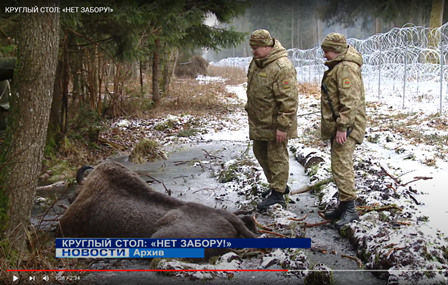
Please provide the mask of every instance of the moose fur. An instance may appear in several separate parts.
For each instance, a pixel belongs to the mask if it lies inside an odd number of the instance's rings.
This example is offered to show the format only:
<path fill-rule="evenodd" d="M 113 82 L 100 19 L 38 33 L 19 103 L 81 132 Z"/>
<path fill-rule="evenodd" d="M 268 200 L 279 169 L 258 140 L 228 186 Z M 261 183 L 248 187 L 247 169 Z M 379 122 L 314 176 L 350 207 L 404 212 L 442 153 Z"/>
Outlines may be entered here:
<path fill-rule="evenodd" d="M 258 237 L 237 216 L 225 210 L 212 208 L 198 203 L 186 202 L 155 191 L 136 173 L 118 163 L 111 161 L 106 161 L 96 167 L 82 184 L 79 194 L 60 220 L 57 236 L 62 237 L 81 237 L 160 238 L 253 238 Z M 246 217 L 244 220 L 252 230 L 256 230 L 255 221 Z"/>

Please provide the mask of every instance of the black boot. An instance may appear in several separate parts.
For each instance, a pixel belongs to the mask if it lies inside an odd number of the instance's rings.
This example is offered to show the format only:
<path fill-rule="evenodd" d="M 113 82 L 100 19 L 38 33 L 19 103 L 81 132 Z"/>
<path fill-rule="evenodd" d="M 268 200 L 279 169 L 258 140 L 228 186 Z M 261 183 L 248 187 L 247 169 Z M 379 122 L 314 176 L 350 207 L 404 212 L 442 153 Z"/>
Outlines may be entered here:
<path fill-rule="evenodd" d="M 341 218 L 342 214 L 346 207 L 346 203 L 341 201 L 337 207 L 331 211 L 326 211 L 324 214 L 325 219 L 328 220 L 337 220 Z"/>
<path fill-rule="evenodd" d="M 351 201 L 345 201 L 340 203 L 340 204 L 344 203 L 345 205 L 345 209 L 344 209 L 340 220 L 335 223 L 335 228 L 339 230 L 341 228 L 346 224 L 354 220 L 359 220 L 359 216 L 356 210 L 354 200 L 349 200 Z"/>
<path fill-rule="evenodd" d="M 258 204 L 257 207 L 260 210 L 266 210 L 268 207 L 277 203 L 281 205 L 284 209 L 286 207 L 285 200 L 283 196 L 283 193 L 278 192 L 274 190 L 273 190 L 270 196 L 265 200 Z"/>
<path fill-rule="evenodd" d="M 267 190 L 266 190 L 261 194 L 262 198 L 263 198 L 267 197 L 271 192 L 272 190 L 271 188 Z M 285 189 L 285 190 L 284 194 L 288 194 L 290 193 L 290 189 L 288 184 Z"/>
<path fill-rule="evenodd" d="M 334 209 L 331 211 L 326 211 L 324 214 L 325 219 L 328 220 L 337 220 L 341 218 L 342 214 L 341 206 L 339 204 L 339 207 Z"/>

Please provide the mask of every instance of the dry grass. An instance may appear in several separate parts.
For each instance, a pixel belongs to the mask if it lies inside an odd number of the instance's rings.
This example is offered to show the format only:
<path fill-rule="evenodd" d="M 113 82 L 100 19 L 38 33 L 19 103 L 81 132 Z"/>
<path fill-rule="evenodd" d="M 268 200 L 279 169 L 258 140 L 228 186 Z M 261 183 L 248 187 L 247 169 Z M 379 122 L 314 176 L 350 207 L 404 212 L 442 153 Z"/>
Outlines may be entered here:
<path fill-rule="evenodd" d="M 150 91 L 152 87 L 150 76 L 144 75 L 144 82 L 143 91 L 140 85 L 140 81 L 136 79 L 127 81 L 127 85 L 123 87 L 123 94 L 120 98 L 120 111 L 124 112 L 124 117 L 133 118 L 148 119 L 165 117 L 169 114 L 174 115 L 190 115 L 198 117 L 212 115 L 217 116 L 228 113 L 236 108 L 241 107 L 228 102 L 227 98 L 235 98 L 236 94 L 227 92 L 226 85 L 230 82 L 210 81 L 202 85 L 197 79 L 187 78 L 173 79 L 170 84 L 169 93 L 161 97 L 160 105 L 155 108 Z M 98 142 L 98 136 L 104 130 L 103 119 L 97 113 L 94 117 L 91 112 L 77 109 L 72 109 L 71 114 L 78 114 L 70 120 L 69 133 L 56 154 L 46 157 L 45 168 L 53 170 L 54 166 L 64 161 L 71 166 L 69 170 L 72 174 L 75 169 L 85 164 L 94 164 L 101 159 L 112 155 L 118 151 L 110 147 L 106 147 Z M 235 82 L 239 78 L 238 82 L 246 82 L 246 76 L 243 70 L 238 68 L 220 68 L 212 68 L 213 75 L 226 79 L 230 77 L 230 81 Z M 111 109 L 106 113 L 111 114 Z"/>
<path fill-rule="evenodd" d="M 238 85 L 247 82 L 247 75 L 244 69 L 237 67 L 223 67 L 210 65 L 207 70 L 207 75 L 212 76 L 218 76 L 226 79 L 226 84 L 231 85 Z"/>
<path fill-rule="evenodd" d="M 143 92 L 142 93 L 139 81 L 130 81 L 125 88 L 126 94 L 121 100 L 122 104 L 122 108 L 127 116 L 139 118 L 153 118 L 162 117 L 172 113 L 182 114 L 199 115 L 214 114 L 224 112 L 228 112 L 229 106 L 225 99 L 227 97 L 235 97 L 236 95 L 227 91 L 225 86 L 230 84 L 235 85 L 245 83 L 247 79 L 244 69 L 233 67 L 218 67 L 209 65 L 206 72 L 208 76 L 224 78 L 225 82 L 213 81 L 206 83 L 201 83 L 194 78 L 190 78 L 186 76 L 175 78 L 171 81 L 168 94 L 161 96 L 160 105 L 155 107 L 150 93 L 151 87 L 151 80 L 145 76 Z"/>
<path fill-rule="evenodd" d="M 158 159 L 167 159 L 166 155 L 160 147 L 157 141 L 146 139 L 142 139 L 144 140 L 139 141 L 129 156 L 129 161 L 136 164 L 141 164 L 145 163 L 149 161 L 154 161 Z"/>
<path fill-rule="evenodd" d="M 210 114 L 218 114 L 224 112 L 228 112 L 231 107 L 225 99 L 227 97 L 234 97 L 234 93 L 228 93 L 223 82 L 213 81 L 206 83 L 200 85 L 196 79 L 175 79 L 171 86 L 169 95 L 162 98 L 160 105 L 151 111 L 150 117 L 158 117 L 163 116 L 168 113 L 173 114 L 188 114 L 198 116 Z"/>
<path fill-rule="evenodd" d="M 299 83 L 298 86 L 298 92 L 300 97 L 303 94 L 308 98 L 320 99 L 321 95 L 320 87 L 318 84 L 308 83 Z"/>

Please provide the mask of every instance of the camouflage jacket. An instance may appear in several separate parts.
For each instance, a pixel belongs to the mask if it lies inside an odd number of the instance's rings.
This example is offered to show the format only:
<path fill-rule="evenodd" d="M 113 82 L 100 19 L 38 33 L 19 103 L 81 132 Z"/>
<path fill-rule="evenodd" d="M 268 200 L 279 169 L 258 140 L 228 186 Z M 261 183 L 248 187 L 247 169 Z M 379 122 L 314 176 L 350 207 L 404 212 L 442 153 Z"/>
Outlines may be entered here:
<path fill-rule="evenodd" d="M 249 119 L 249 138 L 252 140 L 275 140 L 277 129 L 287 133 L 288 138 L 297 137 L 297 121 L 298 95 L 296 71 L 292 63 L 287 56 L 287 52 L 280 42 L 275 39 L 275 44 L 272 50 L 267 57 L 260 59 L 252 59 L 248 71 L 247 102 L 245 106 Z"/>
<path fill-rule="evenodd" d="M 337 130 L 342 131 L 350 130 L 350 136 L 359 143 L 363 142 L 366 126 L 366 112 L 364 86 L 361 71 L 361 67 L 363 63 L 362 56 L 354 48 L 350 46 L 345 53 L 342 53 L 334 59 L 325 63 L 330 68 L 324 74 L 322 84 L 326 86 L 328 91 L 328 95 L 326 95 L 323 88 L 321 92 L 321 134 L 323 139 L 329 139 L 335 137 Z M 333 117 L 333 113 L 328 98 L 329 97 L 334 108 L 336 120 Z"/>

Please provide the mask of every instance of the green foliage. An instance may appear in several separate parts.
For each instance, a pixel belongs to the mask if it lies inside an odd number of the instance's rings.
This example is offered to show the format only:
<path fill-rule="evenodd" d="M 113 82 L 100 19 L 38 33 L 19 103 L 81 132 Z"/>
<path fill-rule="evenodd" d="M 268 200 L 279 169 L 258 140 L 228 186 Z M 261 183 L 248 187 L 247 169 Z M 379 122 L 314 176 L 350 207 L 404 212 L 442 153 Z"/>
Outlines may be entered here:
<path fill-rule="evenodd" d="M 2 186 L 0 186 L 0 232 L 2 232 L 5 230 L 7 223 L 8 219 L 7 212 L 8 203 L 9 199 L 7 193 L 5 192 L 5 188 L 3 183 L 4 181 L 3 177 L 0 177 L 0 182 Z M 2 236 L 1 234 L 0 237 Z"/>
<path fill-rule="evenodd" d="M 349 0 L 345 1 L 333 0 L 325 0 L 325 5 L 321 5 L 317 12 L 320 19 L 331 25 L 342 24 L 346 27 L 352 27 L 356 25 L 358 20 L 362 22 L 363 29 L 367 27 L 372 23 L 375 18 L 379 18 L 385 23 L 394 23 L 395 26 L 402 26 L 407 23 L 425 24 L 420 21 L 429 19 L 431 7 L 431 1 L 407 0 L 380 0 L 376 1 L 366 0 Z"/>
<path fill-rule="evenodd" d="M 373 135 L 369 135 L 367 139 L 369 142 L 374 143 L 378 143 L 380 138 L 379 134 L 375 134 Z"/>
<path fill-rule="evenodd" d="M 310 285 L 330 285 L 335 284 L 334 278 L 333 271 L 322 270 L 318 265 L 313 266 L 313 271 L 309 271 L 311 272 L 305 277 L 305 284 Z"/>
<path fill-rule="evenodd" d="M 150 263 L 149 269 L 153 270 L 157 270 L 160 262 L 164 259 L 160 258 L 153 258 Z"/>
<path fill-rule="evenodd" d="M 171 119 L 169 119 L 162 122 L 158 123 L 154 126 L 154 129 L 158 131 L 165 131 L 169 130 L 174 127 L 177 123 L 177 122 Z"/>
<path fill-rule="evenodd" d="M 72 128 L 77 131 L 78 134 L 80 134 L 90 142 L 96 142 L 99 134 L 104 128 L 103 122 L 103 118 L 95 111 L 84 106 L 78 110 L 78 113 L 72 123 Z"/>
<path fill-rule="evenodd" d="M 241 158 L 236 160 L 231 164 L 227 166 L 224 170 L 220 171 L 218 177 L 218 181 L 221 183 L 226 183 L 232 181 L 236 181 L 242 176 L 244 171 L 243 170 L 245 166 L 250 166 L 248 167 L 254 166 L 254 161 L 245 158 Z"/>
<path fill-rule="evenodd" d="M 239 167 L 238 163 L 235 163 L 231 165 L 224 170 L 219 173 L 218 181 L 221 183 L 225 183 L 233 181 L 237 179 L 238 177 L 238 169 Z"/>
<path fill-rule="evenodd" d="M 44 150 L 44 154 L 46 157 L 50 157 L 53 156 L 53 155 L 57 149 L 57 144 L 56 140 L 54 136 L 51 137 L 47 136 L 46 144 L 45 145 Z"/>
<path fill-rule="evenodd" d="M 15 264 L 14 263 L 20 260 L 20 255 L 15 248 L 11 245 L 9 240 L 7 239 L 3 239 L 1 240 L 0 241 L 0 256 L 4 256 L 9 262 L 10 267 L 8 268 L 13 268 Z"/>
<path fill-rule="evenodd" d="M 137 163 L 139 164 L 144 163 L 147 161 L 154 161 L 157 159 L 166 159 L 166 154 L 161 150 L 159 144 L 155 141 L 146 139 L 142 139 L 144 140 L 139 141 L 135 147 L 132 151 L 129 157 L 129 160 L 133 163 Z"/>
<path fill-rule="evenodd" d="M 201 25 L 197 26 L 193 26 L 186 30 L 188 36 L 186 44 L 189 44 L 189 47 L 193 48 L 196 47 L 205 47 L 217 51 L 222 47 L 228 48 L 236 45 L 242 42 L 247 34 L 247 33 L 238 32 L 232 26 L 228 29 L 206 26 L 208 25 Z"/>
<path fill-rule="evenodd" d="M 311 177 L 312 177 L 318 173 L 320 166 L 320 164 L 315 164 L 310 167 L 306 169 L 306 174 Z"/>
<path fill-rule="evenodd" d="M 199 130 L 194 128 L 187 128 L 185 129 L 184 129 L 178 132 L 177 137 L 189 137 L 194 136 L 198 134 Z"/>
<path fill-rule="evenodd" d="M 0 45 L 0 57 L 9 56 L 10 56 L 14 55 L 14 51 L 18 48 L 17 47 L 16 45 Z"/>

